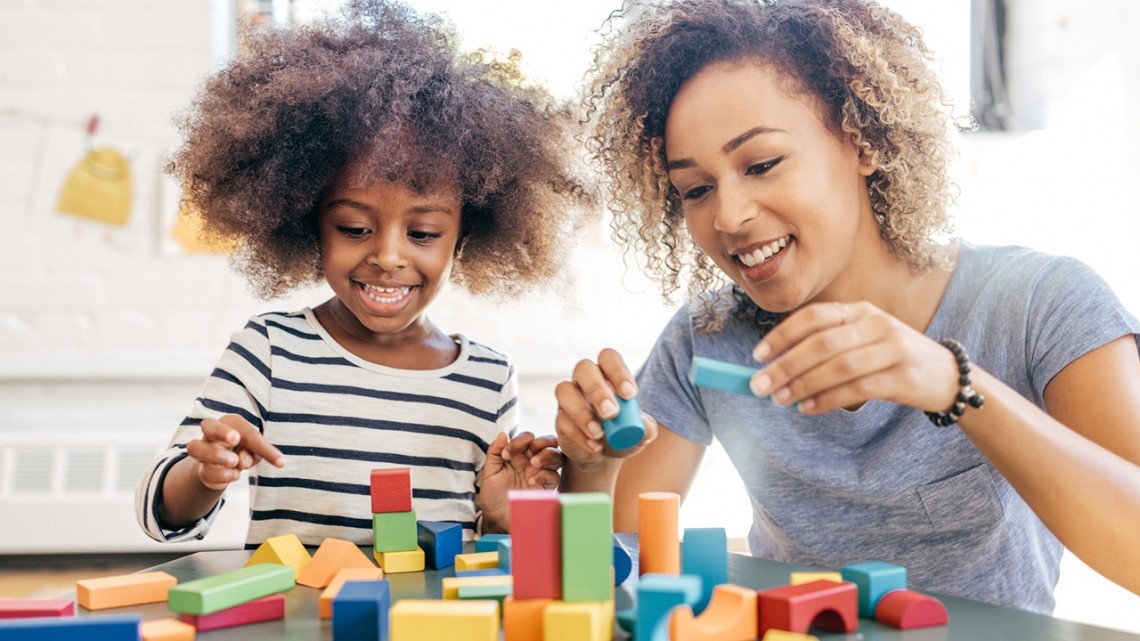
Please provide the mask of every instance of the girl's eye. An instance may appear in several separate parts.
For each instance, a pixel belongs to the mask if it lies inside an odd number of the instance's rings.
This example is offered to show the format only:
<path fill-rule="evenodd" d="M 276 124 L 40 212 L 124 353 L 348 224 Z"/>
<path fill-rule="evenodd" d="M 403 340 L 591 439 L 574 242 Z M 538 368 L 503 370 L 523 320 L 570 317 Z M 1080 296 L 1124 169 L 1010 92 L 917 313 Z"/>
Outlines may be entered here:
<path fill-rule="evenodd" d="M 362 238 L 370 231 L 366 228 L 341 226 L 337 224 L 336 229 L 345 236 L 351 238 Z"/>
<path fill-rule="evenodd" d="M 782 161 L 784 157 L 780 156 L 770 160 L 752 165 L 746 170 L 746 174 L 751 175 L 760 175 L 766 173 Z"/>
<path fill-rule="evenodd" d="M 413 231 L 415 230 L 407 232 L 414 241 L 425 242 L 439 238 L 443 235 L 439 233 L 421 231 Z"/>
<path fill-rule="evenodd" d="M 682 200 L 694 200 L 699 198 L 709 191 L 712 188 L 708 186 L 701 186 L 685 191 L 682 195 Z"/>

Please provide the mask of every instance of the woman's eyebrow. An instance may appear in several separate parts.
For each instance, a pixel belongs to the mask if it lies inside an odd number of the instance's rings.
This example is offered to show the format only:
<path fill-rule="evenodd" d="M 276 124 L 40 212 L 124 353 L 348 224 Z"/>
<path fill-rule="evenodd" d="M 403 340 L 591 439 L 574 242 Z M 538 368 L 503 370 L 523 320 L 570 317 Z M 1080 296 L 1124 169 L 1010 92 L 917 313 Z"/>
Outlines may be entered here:
<path fill-rule="evenodd" d="M 786 131 L 778 128 L 759 126 L 751 129 L 735 137 L 724 145 L 722 149 L 726 155 L 734 151 L 749 140 L 761 134 L 774 133 L 786 133 Z M 690 168 L 695 166 L 695 161 L 689 158 L 681 158 L 667 161 L 665 167 L 667 172 L 672 170 Z"/>

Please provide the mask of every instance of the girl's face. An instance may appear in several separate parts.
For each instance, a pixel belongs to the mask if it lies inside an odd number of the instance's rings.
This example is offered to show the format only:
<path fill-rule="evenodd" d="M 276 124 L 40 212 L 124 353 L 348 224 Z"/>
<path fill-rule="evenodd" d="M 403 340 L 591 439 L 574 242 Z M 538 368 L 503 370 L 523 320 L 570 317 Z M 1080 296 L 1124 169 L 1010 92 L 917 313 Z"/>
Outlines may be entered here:
<path fill-rule="evenodd" d="M 861 158 L 852 142 L 836 135 L 824 122 L 814 98 L 792 91 L 793 83 L 772 67 L 756 61 L 713 63 L 686 82 L 678 92 L 667 115 L 665 138 L 668 174 L 682 201 L 687 227 L 697 245 L 764 310 L 783 313 L 815 300 L 846 300 L 858 295 L 869 252 L 887 252 L 872 211 L 865 180 L 875 168 Z"/>
<path fill-rule="evenodd" d="M 349 178 L 351 171 L 341 170 L 319 205 L 319 232 L 324 276 L 336 295 L 330 306 L 337 323 L 352 336 L 367 342 L 392 345 L 423 339 L 431 331 L 425 315 L 427 307 L 438 294 L 449 277 L 460 232 L 461 198 L 457 189 L 420 194 L 400 184 L 381 182 L 362 187 L 352 187 Z"/>

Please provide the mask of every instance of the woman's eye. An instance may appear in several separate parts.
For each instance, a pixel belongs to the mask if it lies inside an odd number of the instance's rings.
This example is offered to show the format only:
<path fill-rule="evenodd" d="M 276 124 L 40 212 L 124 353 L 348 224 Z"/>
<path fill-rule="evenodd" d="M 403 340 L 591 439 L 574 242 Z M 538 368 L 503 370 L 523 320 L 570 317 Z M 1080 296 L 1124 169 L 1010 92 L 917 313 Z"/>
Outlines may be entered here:
<path fill-rule="evenodd" d="M 709 191 L 712 188 L 708 186 L 700 186 L 683 192 L 682 197 L 685 200 L 693 200 L 699 198 Z"/>
<path fill-rule="evenodd" d="M 751 175 L 758 175 L 766 173 L 782 161 L 783 156 L 749 166 L 745 173 Z"/>
<path fill-rule="evenodd" d="M 338 225 L 336 229 L 345 236 L 351 238 L 360 238 L 364 236 L 368 233 L 368 229 L 366 228 L 342 226 Z"/>

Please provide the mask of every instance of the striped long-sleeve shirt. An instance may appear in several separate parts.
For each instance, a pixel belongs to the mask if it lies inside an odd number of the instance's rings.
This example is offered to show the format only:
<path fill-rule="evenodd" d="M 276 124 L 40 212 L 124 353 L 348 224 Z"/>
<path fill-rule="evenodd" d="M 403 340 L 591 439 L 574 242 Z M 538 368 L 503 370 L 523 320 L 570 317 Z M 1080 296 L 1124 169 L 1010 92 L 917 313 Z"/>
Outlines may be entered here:
<path fill-rule="evenodd" d="M 296 313 L 268 313 L 254 317 L 234 335 L 185 420 L 178 426 L 168 448 L 147 469 L 136 493 L 137 520 L 149 536 L 163 542 L 203 537 L 224 500 L 199 522 L 174 531 L 157 520 L 156 510 L 165 473 L 187 455 L 186 443 L 201 436 L 201 419 L 237 413 L 255 426 L 287 457 L 282 470 L 263 462 L 250 471 L 250 524 L 245 545 L 252 547 L 272 536 L 294 533 L 307 545 L 318 545 L 327 536 L 367 545 L 372 543 L 372 522 L 369 481 L 372 468 L 410 466 L 416 519 L 461 522 L 468 537 L 474 534 L 476 481 L 490 443 L 499 432 L 514 432 L 518 418 L 516 374 L 510 358 L 457 334 L 460 356 L 445 368 L 433 370 L 402 370 L 378 365 L 359 358 L 335 342 L 308 308 Z"/>

